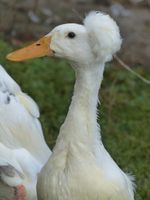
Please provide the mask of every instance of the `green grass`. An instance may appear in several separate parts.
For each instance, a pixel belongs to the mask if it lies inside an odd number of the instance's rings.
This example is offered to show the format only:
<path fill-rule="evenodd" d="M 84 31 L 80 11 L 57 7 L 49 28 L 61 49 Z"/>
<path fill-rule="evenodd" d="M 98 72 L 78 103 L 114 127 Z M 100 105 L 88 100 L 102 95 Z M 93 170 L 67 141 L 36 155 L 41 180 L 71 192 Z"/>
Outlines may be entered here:
<path fill-rule="evenodd" d="M 114 64 L 109 64 L 106 69 L 102 86 L 100 98 L 101 103 L 100 110 L 99 121 L 101 125 L 103 141 L 106 147 L 116 161 L 125 171 L 130 172 L 135 175 L 137 187 L 136 196 L 136 200 L 149 200 L 150 194 L 149 184 L 150 178 L 150 150 L 149 152 L 150 144 L 150 86 L 143 83 L 124 69 L 114 66 Z M 66 62 L 62 60 L 46 58 L 33 60 L 22 63 L 12 63 L 5 60 L 5 55 L 12 50 L 12 47 L 2 41 L 0 43 L 0 62 L 7 70 L 13 78 L 17 81 L 24 91 L 33 97 L 39 105 L 41 113 L 41 120 L 47 142 L 51 148 L 54 146 L 56 138 L 58 134 L 60 125 L 62 124 L 65 118 L 71 98 L 74 81 L 74 74 L 70 66 Z M 150 80 L 150 70 L 146 70 L 137 67 L 135 70 Z"/>

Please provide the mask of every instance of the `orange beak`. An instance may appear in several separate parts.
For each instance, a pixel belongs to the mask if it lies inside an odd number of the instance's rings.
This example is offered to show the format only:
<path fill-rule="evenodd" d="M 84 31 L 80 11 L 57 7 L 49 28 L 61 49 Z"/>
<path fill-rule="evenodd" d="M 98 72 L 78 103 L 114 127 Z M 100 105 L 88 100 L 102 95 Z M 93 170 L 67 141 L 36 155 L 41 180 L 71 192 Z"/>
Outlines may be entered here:
<path fill-rule="evenodd" d="M 6 58 L 9 60 L 17 62 L 26 60 L 30 59 L 35 58 L 46 56 L 51 56 L 53 55 L 53 51 L 50 48 L 51 37 L 50 36 L 46 36 L 42 38 L 36 42 L 28 46 L 21 49 L 15 51 L 9 54 L 8 54 Z"/>

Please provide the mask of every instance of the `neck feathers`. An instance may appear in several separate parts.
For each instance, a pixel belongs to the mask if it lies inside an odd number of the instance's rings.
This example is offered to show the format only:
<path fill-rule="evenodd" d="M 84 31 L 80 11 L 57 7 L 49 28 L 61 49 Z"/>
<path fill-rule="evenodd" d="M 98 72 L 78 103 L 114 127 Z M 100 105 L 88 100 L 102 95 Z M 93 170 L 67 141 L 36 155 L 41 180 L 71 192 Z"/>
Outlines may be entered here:
<path fill-rule="evenodd" d="M 98 94 L 100 86 L 102 81 L 103 75 L 104 65 L 100 65 L 102 66 L 96 66 L 88 68 L 83 69 L 78 67 L 76 70 L 76 81 L 74 89 L 74 93 L 73 95 L 71 104 L 65 121 L 60 130 L 60 135 L 64 136 L 60 138 L 65 138 L 63 142 L 72 141 L 75 143 L 81 142 L 88 145 L 95 142 L 99 136 L 99 129 L 97 123 L 97 112 Z"/>

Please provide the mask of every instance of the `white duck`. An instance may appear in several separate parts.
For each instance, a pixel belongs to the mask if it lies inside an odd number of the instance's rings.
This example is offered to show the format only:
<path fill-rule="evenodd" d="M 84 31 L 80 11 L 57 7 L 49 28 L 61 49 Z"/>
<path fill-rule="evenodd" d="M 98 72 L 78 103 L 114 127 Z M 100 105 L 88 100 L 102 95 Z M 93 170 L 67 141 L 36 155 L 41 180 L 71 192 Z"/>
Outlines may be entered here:
<path fill-rule="evenodd" d="M 117 52 L 120 48 L 122 40 L 121 39 L 118 26 L 111 17 L 100 12 L 92 12 L 84 19 L 84 25 L 74 24 L 66 24 L 58 26 L 42 39 L 30 46 L 8 55 L 8 59 L 19 61 L 34 57 L 38 57 L 46 55 L 66 58 L 71 62 L 76 75 L 76 81 L 74 89 L 74 93 L 70 107 L 65 121 L 61 127 L 53 152 L 51 156 L 39 175 L 37 187 L 38 197 L 39 200 L 134 200 L 134 189 L 131 176 L 130 177 L 121 170 L 113 160 L 103 145 L 100 136 L 99 126 L 97 123 L 97 113 L 98 93 L 102 81 L 105 62 L 112 60 L 112 55 Z"/>
<path fill-rule="evenodd" d="M 0 179 L 6 184 L 12 187 L 16 190 L 16 195 L 14 194 L 14 200 L 21 200 L 25 199 L 29 200 L 33 200 L 37 199 L 36 188 L 37 179 L 37 175 L 50 156 L 51 152 L 45 142 L 42 131 L 41 126 L 38 120 L 39 115 L 39 111 L 37 106 L 33 100 L 28 96 L 24 93 L 21 90 L 17 83 L 8 75 L 4 69 L 0 65 Z M 0 193 L 2 192 L 0 188 Z"/>

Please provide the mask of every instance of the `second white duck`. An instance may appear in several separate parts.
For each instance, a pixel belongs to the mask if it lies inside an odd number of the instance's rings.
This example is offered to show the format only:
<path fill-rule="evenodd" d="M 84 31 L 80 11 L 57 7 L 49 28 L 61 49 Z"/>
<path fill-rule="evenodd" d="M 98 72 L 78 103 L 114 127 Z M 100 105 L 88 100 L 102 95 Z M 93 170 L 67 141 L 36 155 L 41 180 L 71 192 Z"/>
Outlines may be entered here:
<path fill-rule="evenodd" d="M 19 86 L 6 72 L 0 64 L 0 181 L 1 181 L 14 189 L 14 195 L 13 200 L 36 200 L 37 198 L 36 186 L 37 182 L 37 175 L 45 164 L 50 156 L 51 152 L 46 143 L 44 139 L 42 130 L 38 119 L 39 117 L 39 112 L 38 108 L 36 104 L 29 96 L 22 92 Z M 2 191 L 0 187 L 0 197 Z"/>

